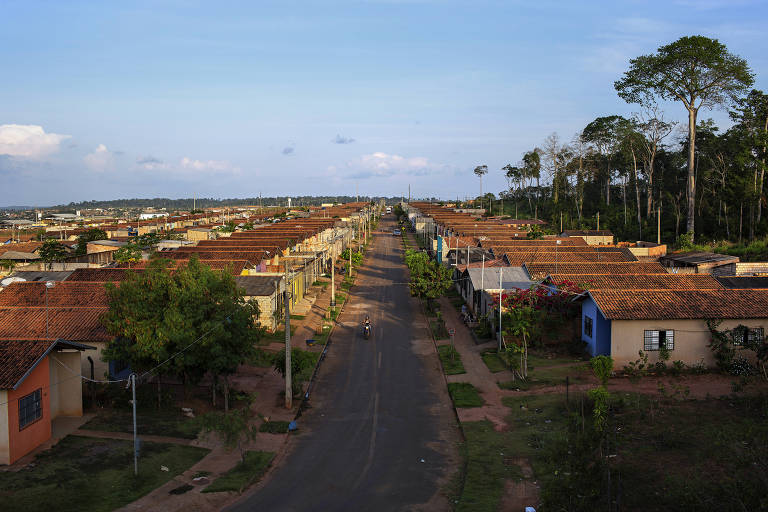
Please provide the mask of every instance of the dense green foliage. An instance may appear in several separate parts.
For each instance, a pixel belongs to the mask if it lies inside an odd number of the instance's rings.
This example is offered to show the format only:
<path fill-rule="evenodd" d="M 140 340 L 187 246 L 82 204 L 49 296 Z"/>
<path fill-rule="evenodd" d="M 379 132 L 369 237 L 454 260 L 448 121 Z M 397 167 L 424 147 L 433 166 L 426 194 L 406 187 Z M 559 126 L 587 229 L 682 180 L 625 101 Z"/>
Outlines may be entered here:
<path fill-rule="evenodd" d="M 63 259 L 66 255 L 66 249 L 64 245 L 55 240 L 46 240 L 38 250 L 38 254 L 41 260 L 47 263 L 57 262 Z"/>
<path fill-rule="evenodd" d="M 405 262 L 410 274 L 410 280 L 409 285 L 411 294 L 427 300 L 428 302 L 441 296 L 448 292 L 453 283 L 451 277 L 452 269 L 446 267 L 430 259 L 427 253 L 418 251 L 406 250 L 405 257 Z"/>
<path fill-rule="evenodd" d="M 130 274 L 118 287 L 111 283 L 106 284 L 110 307 L 102 320 L 109 333 L 117 337 L 104 351 L 106 359 L 125 361 L 135 370 L 147 370 L 164 363 L 157 371 L 163 374 L 170 374 L 190 382 L 198 382 L 207 372 L 216 377 L 233 374 L 238 365 L 247 361 L 260 334 L 260 329 L 253 319 L 259 317 L 256 303 L 246 302 L 230 273 L 212 270 L 193 257 L 188 264 L 172 272 L 167 268 L 168 260 L 154 259 L 144 272 Z"/>
<path fill-rule="evenodd" d="M 561 222 L 564 229 L 596 229 L 599 212 L 599 228 L 612 230 L 620 240 L 656 240 L 659 209 L 661 213 L 661 240 L 666 243 L 673 243 L 681 233 L 692 231 L 695 223 L 696 241 L 726 240 L 735 241 L 753 240 L 768 235 L 768 221 L 765 214 L 765 173 L 768 168 L 768 95 L 758 90 L 750 90 L 752 74 L 744 60 L 732 54 L 719 41 L 693 35 L 660 47 L 656 53 L 631 59 L 629 69 L 615 85 L 620 97 L 640 106 L 638 113 L 630 118 L 614 115 L 599 116 L 588 124 L 568 142 L 553 133 L 538 147 L 524 153 L 518 163 L 506 165 L 500 169 L 510 186 L 496 198 L 491 193 L 479 198 L 495 214 L 544 219 L 557 231 Z M 712 120 L 696 117 L 706 110 L 716 107 L 729 108 L 733 125 L 726 130 L 718 128 Z M 696 115 L 685 117 L 682 125 L 693 122 L 686 138 L 678 136 L 674 118 L 691 107 Z M 653 99 L 676 101 L 686 108 L 665 113 Z M 766 254 L 764 243 L 744 252 Z M 676 73 L 684 67 L 687 73 Z M 677 74 L 678 80 L 668 78 Z"/>

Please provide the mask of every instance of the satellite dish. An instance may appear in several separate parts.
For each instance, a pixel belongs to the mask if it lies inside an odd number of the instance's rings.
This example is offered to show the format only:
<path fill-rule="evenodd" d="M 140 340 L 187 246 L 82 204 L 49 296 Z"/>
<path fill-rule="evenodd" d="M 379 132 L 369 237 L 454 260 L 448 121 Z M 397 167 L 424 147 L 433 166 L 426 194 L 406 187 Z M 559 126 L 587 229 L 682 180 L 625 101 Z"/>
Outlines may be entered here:
<path fill-rule="evenodd" d="M 0 286 L 5 287 L 6 287 L 15 282 L 24 282 L 27 280 L 26 279 L 19 277 L 9 277 L 2 280 L 0 280 Z"/>

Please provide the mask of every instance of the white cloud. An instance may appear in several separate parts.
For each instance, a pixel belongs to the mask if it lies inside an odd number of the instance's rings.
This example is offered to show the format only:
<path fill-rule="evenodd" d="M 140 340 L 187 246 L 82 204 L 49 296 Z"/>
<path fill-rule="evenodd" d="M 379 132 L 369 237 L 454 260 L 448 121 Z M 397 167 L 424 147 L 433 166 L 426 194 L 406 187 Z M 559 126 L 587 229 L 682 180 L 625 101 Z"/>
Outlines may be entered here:
<path fill-rule="evenodd" d="M 42 127 L 37 125 L 28 125 L 6 124 L 0 126 L 0 155 L 4 155 L 16 157 L 39 158 L 55 152 L 59 150 L 60 142 L 72 136 L 52 133 L 46 133 Z"/>
<path fill-rule="evenodd" d="M 445 165 L 433 163 L 427 157 L 404 157 L 399 155 L 380 152 L 364 155 L 359 160 L 346 163 L 347 167 L 356 172 L 352 177 L 361 178 L 384 177 L 388 177 L 396 175 L 414 175 L 418 176 L 430 174 L 436 171 L 446 169 Z"/>
<path fill-rule="evenodd" d="M 111 170 L 114 166 L 114 154 L 103 144 L 99 144 L 95 150 L 84 157 L 84 161 L 87 167 L 93 171 L 101 172 Z"/>
<path fill-rule="evenodd" d="M 227 171 L 238 172 L 240 169 L 231 165 L 229 161 L 213 160 L 206 160 L 206 161 L 194 159 L 187 157 L 183 157 L 180 162 L 180 168 L 184 170 L 189 170 L 201 172 L 223 172 Z"/>

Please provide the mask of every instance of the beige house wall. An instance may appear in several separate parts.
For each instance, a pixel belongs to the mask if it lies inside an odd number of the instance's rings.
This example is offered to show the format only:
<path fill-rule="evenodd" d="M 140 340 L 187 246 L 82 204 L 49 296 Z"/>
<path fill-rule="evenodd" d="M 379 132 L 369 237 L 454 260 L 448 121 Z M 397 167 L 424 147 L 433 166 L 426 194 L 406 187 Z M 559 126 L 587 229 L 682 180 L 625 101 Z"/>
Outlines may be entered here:
<path fill-rule="evenodd" d="M 0 465 L 8 465 L 10 462 L 9 425 L 8 410 L 8 392 L 5 390 L 0 390 Z"/>
<path fill-rule="evenodd" d="M 82 380 L 73 372 L 78 372 L 80 367 L 81 351 L 62 351 L 60 352 L 52 352 L 49 357 L 50 383 L 59 383 L 51 388 L 49 394 L 51 419 L 61 416 L 82 416 Z"/>
<path fill-rule="evenodd" d="M 614 369 L 620 369 L 630 362 L 639 359 L 638 351 L 644 351 L 644 330 L 674 330 L 674 348 L 670 353 L 669 364 L 673 361 L 680 360 L 689 365 L 703 362 L 706 366 L 711 367 L 716 364 L 711 350 L 708 346 L 711 336 L 705 320 L 612 320 L 611 325 L 611 356 L 614 361 Z M 721 323 L 717 330 L 729 330 L 740 325 L 754 328 L 763 327 L 768 334 L 768 319 L 744 319 L 740 320 L 726 320 Z M 658 351 L 648 351 L 648 362 L 652 364 L 659 361 Z M 754 356 L 751 351 L 744 350 L 744 357 L 750 358 Z"/>
<path fill-rule="evenodd" d="M 81 373 L 84 376 L 90 378 L 90 364 L 87 358 L 89 356 L 93 359 L 94 365 L 94 378 L 98 380 L 103 378 L 108 372 L 109 368 L 108 362 L 102 361 L 102 351 L 106 346 L 106 342 L 83 341 L 82 343 L 91 346 L 96 347 L 96 350 L 85 350 L 79 352 Z M 77 363 L 73 363 L 72 369 L 77 368 Z"/>

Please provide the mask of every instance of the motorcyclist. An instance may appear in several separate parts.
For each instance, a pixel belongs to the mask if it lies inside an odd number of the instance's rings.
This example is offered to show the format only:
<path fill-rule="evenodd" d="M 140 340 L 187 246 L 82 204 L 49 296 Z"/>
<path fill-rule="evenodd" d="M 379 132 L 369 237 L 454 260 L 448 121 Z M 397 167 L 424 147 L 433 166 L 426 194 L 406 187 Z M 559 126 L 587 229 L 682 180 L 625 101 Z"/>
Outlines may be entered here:
<path fill-rule="evenodd" d="M 364 320 L 363 323 L 363 329 L 364 331 L 372 329 L 371 328 L 371 323 L 370 319 L 368 315 L 366 315 Z"/>

